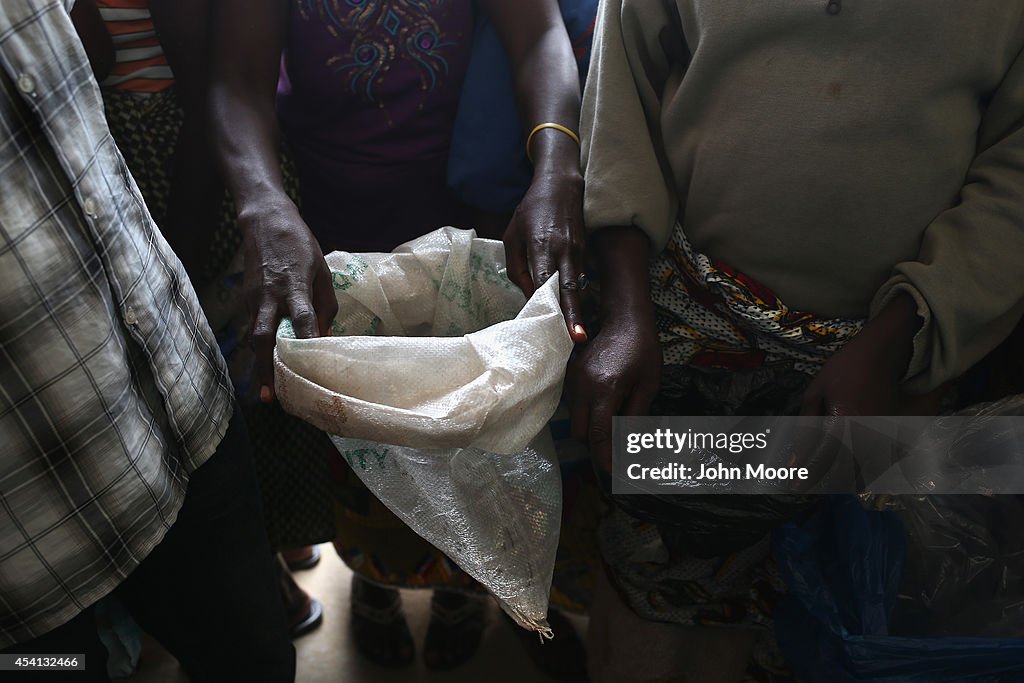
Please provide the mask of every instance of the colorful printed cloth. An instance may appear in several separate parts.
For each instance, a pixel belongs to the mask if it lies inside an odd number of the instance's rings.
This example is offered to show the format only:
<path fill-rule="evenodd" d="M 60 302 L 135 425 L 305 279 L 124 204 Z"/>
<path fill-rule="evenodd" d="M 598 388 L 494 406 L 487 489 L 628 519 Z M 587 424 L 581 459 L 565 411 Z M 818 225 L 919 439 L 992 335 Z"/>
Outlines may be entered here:
<path fill-rule="evenodd" d="M 785 365 L 803 373 L 815 374 L 826 360 L 860 331 L 864 321 L 837 318 L 824 320 L 812 313 L 795 311 L 786 306 L 771 290 L 747 276 L 694 250 L 683 232 L 681 225 L 677 224 L 670 243 L 650 269 L 652 297 L 658 311 L 658 323 L 665 364 L 707 369 L 752 369 L 767 365 Z"/>
<path fill-rule="evenodd" d="M 822 364 L 862 329 L 863 320 L 823 319 L 813 314 L 790 309 L 767 286 L 694 250 L 678 224 L 669 245 L 650 268 L 650 283 L 665 364 L 660 393 L 652 409 L 652 415 L 796 415 L 804 391 Z M 771 527 L 813 505 L 813 499 L 796 496 L 678 496 L 669 501 L 655 501 L 652 496 L 620 497 L 599 528 L 600 549 L 614 584 L 633 611 L 643 619 L 686 625 L 753 626 L 767 631 L 758 646 L 748 679 L 760 681 L 792 681 L 769 634 L 771 614 L 784 587 L 769 555 Z M 703 551 L 702 542 L 687 531 L 686 518 L 690 513 L 737 520 L 732 526 L 723 521 L 720 536 L 733 536 L 735 549 L 717 555 Z"/>

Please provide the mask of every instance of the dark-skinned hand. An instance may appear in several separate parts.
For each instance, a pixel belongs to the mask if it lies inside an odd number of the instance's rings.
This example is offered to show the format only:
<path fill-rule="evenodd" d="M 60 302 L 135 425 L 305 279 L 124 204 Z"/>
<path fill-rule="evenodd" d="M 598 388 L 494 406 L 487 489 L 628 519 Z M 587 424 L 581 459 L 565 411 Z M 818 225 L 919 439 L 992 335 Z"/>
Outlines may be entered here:
<path fill-rule="evenodd" d="M 583 310 L 580 298 L 580 276 L 582 272 L 584 236 L 582 213 L 583 180 L 578 174 L 574 177 L 551 174 L 535 176 L 528 191 L 517 208 L 503 236 L 509 279 L 521 289 L 528 298 L 557 271 L 560 282 L 560 302 L 569 333 L 574 342 L 583 342 L 588 339 L 583 324 Z"/>
<path fill-rule="evenodd" d="M 258 383 L 260 399 L 265 402 L 274 401 L 274 375 L 273 356 L 277 327 L 283 317 L 291 318 L 297 338 L 308 338 L 327 335 L 338 308 L 332 285 L 331 274 L 319 245 L 292 205 L 287 205 L 276 211 L 243 220 L 245 270 L 244 283 L 251 321 L 251 343 L 255 354 L 254 374 Z"/>

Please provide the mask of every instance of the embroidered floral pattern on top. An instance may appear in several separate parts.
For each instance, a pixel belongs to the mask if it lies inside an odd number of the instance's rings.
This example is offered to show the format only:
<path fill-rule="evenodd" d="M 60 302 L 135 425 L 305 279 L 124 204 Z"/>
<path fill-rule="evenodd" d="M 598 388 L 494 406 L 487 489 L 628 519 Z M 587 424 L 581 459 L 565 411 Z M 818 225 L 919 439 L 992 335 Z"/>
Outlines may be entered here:
<path fill-rule="evenodd" d="M 352 38 L 348 52 L 329 58 L 327 64 L 334 72 L 344 75 L 348 87 L 353 94 L 376 104 L 381 104 L 377 91 L 396 59 L 404 59 L 415 65 L 420 78 L 422 92 L 430 93 L 449 72 L 449 64 L 444 52 L 458 44 L 444 36 L 434 15 L 448 0 L 299 0 L 299 12 L 303 19 L 323 21 L 331 34 L 338 38 Z"/>

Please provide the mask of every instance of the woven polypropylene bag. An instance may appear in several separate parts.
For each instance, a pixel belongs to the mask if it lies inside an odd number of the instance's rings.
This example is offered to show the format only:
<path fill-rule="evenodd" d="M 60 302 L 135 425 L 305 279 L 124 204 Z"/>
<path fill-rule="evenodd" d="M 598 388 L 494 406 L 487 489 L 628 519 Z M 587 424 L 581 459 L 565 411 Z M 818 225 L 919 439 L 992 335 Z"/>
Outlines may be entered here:
<path fill-rule="evenodd" d="M 287 320 L 277 332 L 276 385 L 279 401 L 287 411 L 327 431 L 361 480 L 413 530 L 443 551 L 498 598 L 500 606 L 522 626 L 548 634 L 546 615 L 561 512 L 561 489 L 555 453 L 546 426 L 559 401 L 566 363 L 572 348 L 559 305 L 556 276 L 540 287 L 528 301 L 506 277 L 502 243 L 475 238 L 475 232 L 443 228 L 399 247 L 391 254 L 332 253 L 327 257 L 339 306 L 331 337 L 297 340 Z"/>

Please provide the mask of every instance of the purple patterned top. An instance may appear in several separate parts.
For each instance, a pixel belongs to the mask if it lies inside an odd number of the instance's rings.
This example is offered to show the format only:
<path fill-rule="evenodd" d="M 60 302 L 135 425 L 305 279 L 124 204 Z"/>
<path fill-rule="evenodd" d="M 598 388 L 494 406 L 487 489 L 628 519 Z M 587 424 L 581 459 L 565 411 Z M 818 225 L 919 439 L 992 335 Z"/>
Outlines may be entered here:
<path fill-rule="evenodd" d="M 287 141 L 297 163 L 302 186 L 303 215 L 325 250 L 388 251 L 398 244 L 443 225 L 461 222 L 462 210 L 446 186 L 447 157 L 461 88 L 470 53 L 473 17 L 470 0 L 291 0 L 287 41 L 278 88 L 278 112 Z"/>

